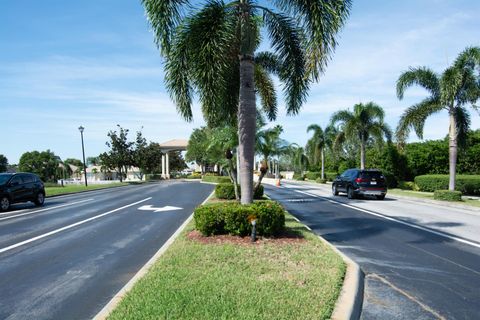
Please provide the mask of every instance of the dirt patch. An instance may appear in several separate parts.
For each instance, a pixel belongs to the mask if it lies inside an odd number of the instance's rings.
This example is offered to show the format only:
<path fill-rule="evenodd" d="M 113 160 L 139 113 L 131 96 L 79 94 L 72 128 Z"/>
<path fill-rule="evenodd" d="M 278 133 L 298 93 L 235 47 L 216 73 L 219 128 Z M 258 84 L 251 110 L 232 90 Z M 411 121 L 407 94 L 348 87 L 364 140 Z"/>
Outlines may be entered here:
<path fill-rule="evenodd" d="M 250 236 L 244 237 L 228 235 L 220 235 L 206 236 L 202 235 L 199 231 L 193 230 L 186 235 L 189 240 L 195 241 L 206 244 L 222 244 L 229 243 L 227 244 L 248 245 L 277 244 L 281 245 L 284 244 L 301 244 L 306 242 L 306 240 L 303 236 L 298 234 L 298 233 L 286 231 L 276 237 L 269 238 L 263 237 L 257 237 L 256 241 L 252 243 Z"/>

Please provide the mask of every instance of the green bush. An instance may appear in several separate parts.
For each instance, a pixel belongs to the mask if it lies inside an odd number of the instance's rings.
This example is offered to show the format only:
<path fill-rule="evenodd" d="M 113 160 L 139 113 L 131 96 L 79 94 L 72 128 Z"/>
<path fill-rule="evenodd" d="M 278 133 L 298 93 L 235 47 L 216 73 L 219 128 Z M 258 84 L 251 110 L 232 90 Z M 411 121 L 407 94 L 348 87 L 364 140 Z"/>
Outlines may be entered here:
<path fill-rule="evenodd" d="M 161 176 L 161 174 L 145 174 L 145 181 L 157 181 L 162 179 Z"/>
<path fill-rule="evenodd" d="M 315 181 L 316 179 L 321 178 L 321 172 L 306 172 L 305 174 L 305 178 L 309 180 Z"/>
<path fill-rule="evenodd" d="M 403 190 L 409 190 L 418 191 L 418 188 L 413 181 L 399 181 L 397 187 Z"/>
<path fill-rule="evenodd" d="M 250 218 L 256 218 L 257 234 L 261 236 L 269 236 L 276 235 L 282 231 L 285 225 L 285 212 L 283 208 L 279 203 L 269 200 L 261 200 L 248 205 L 243 205 L 236 202 L 207 204 L 197 207 L 194 212 L 194 216 L 195 228 L 203 234 L 207 236 L 217 234 L 228 234 L 245 236 L 251 233 L 251 227 Z"/>
<path fill-rule="evenodd" d="M 235 194 L 234 185 L 231 183 L 219 183 L 215 188 L 215 196 L 220 199 L 224 199 L 229 200 L 235 199 Z M 263 185 L 261 185 L 256 189 L 254 189 L 253 199 L 262 199 L 264 194 L 264 189 Z M 238 186 L 238 192 L 241 193 L 241 189 L 239 185 Z"/>
<path fill-rule="evenodd" d="M 61 187 L 61 184 L 56 183 L 52 182 L 44 182 L 44 187 L 48 188 L 49 187 Z"/>
<path fill-rule="evenodd" d="M 440 190 L 436 190 L 435 192 L 434 190 L 434 199 L 438 200 L 451 201 L 461 201 L 462 199 L 462 193 L 459 191 Z"/>
<path fill-rule="evenodd" d="M 215 196 L 220 199 L 226 199 L 228 200 L 235 199 L 235 194 L 234 185 L 231 183 L 221 183 L 215 186 Z"/>
<path fill-rule="evenodd" d="M 186 179 L 201 179 L 202 177 L 203 176 L 199 173 L 195 172 L 191 174 L 186 176 Z"/>
<path fill-rule="evenodd" d="M 423 175 L 415 177 L 415 183 L 418 187 L 420 191 L 434 192 L 436 190 L 447 190 L 449 182 L 449 175 Z M 463 194 L 474 195 L 480 195 L 480 175 L 457 175 L 456 180 L 455 189 Z"/>
<path fill-rule="evenodd" d="M 301 174 L 299 174 L 295 173 L 293 176 L 293 178 L 294 180 L 303 181 L 305 180 L 305 175 Z"/>
<path fill-rule="evenodd" d="M 261 185 L 256 189 L 254 189 L 254 191 L 253 198 L 256 199 L 262 199 L 264 194 L 264 187 L 265 186 Z"/>
<path fill-rule="evenodd" d="M 206 182 L 217 183 L 231 183 L 231 181 L 230 177 L 225 176 L 221 176 L 205 175 L 202 180 L 202 181 Z"/>
<path fill-rule="evenodd" d="M 315 181 L 318 183 L 324 184 L 328 181 L 325 179 L 317 178 Z"/>
<path fill-rule="evenodd" d="M 335 180 L 335 179 L 338 175 L 338 173 L 334 172 L 325 172 L 325 179 L 326 177 L 327 181 L 331 181 Z"/>
<path fill-rule="evenodd" d="M 396 177 L 391 173 L 387 172 L 382 172 L 386 180 L 387 187 L 390 188 L 395 188 L 398 186 L 398 182 Z"/>

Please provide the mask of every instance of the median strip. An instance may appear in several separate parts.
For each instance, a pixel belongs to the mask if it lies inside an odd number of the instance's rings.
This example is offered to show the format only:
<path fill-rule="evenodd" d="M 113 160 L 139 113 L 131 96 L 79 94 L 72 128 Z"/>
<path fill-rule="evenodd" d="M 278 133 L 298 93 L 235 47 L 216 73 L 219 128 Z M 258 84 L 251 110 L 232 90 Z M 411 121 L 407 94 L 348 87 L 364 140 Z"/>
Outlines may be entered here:
<path fill-rule="evenodd" d="M 148 197 L 148 198 L 135 202 L 107 212 L 87 219 L 77 222 L 55 230 L 49 232 L 29 239 L 20 242 L 9 246 L 8 247 L 0 248 L 0 253 L 6 252 L 14 249 L 19 247 L 33 242 L 50 236 L 58 233 L 75 227 L 83 224 L 100 218 L 111 214 L 121 210 L 138 204 L 147 201 L 153 197 Z"/>

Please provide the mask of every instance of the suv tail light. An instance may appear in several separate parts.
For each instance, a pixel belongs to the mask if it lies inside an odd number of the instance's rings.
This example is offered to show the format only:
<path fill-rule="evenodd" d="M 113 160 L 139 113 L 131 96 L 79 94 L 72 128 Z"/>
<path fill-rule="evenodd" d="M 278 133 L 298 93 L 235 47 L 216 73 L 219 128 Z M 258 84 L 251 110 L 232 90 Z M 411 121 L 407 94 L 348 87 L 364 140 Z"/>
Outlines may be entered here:
<path fill-rule="evenodd" d="M 364 178 L 356 178 L 355 181 L 356 183 L 360 183 L 369 182 L 369 180 Z"/>

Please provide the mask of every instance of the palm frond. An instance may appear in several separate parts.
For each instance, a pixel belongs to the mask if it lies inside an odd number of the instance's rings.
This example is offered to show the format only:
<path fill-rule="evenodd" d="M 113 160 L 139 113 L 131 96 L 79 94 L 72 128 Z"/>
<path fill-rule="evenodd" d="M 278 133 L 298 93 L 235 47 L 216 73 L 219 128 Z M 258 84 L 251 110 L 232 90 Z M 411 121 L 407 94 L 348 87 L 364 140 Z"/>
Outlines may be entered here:
<path fill-rule="evenodd" d="M 402 73 L 397 81 L 396 92 L 397 90 L 397 96 L 400 100 L 403 99 L 404 93 L 407 88 L 413 85 L 418 85 L 424 88 L 430 92 L 434 96 L 440 96 L 440 85 L 438 76 L 431 70 L 426 67 L 419 67 L 417 68 L 410 68 L 409 71 Z"/>
<path fill-rule="evenodd" d="M 279 60 L 278 56 L 273 53 L 269 52 L 260 52 L 255 55 L 255 64 L 259 65 L 268 72 L 276 75 L 279 76 L 282 68 L 280 58 Z"/>
<path fill-rule="evenodd" d="M 263 67 L 256 63 L 254 73 L 255 81 L 255 85 L 258 93 L 260 97 L 262 108 L 265 113 L 267 117 L 270 121 L 275 121 L 277 114 L 277 98 L 275 88 L 273 81 Z"/>
<path fill-rule="evenodd" d="M 440 100 L 441 104 L 449 108 L 453 108 L 455 104 L 455 99 L 457 95 L 462 89 L 463 79 L 462 75 L 459 69 L 451 67 L 444 71 L 440 80 L 440 84 L 441 92 Z"/>
<path fill-rule="evenodd" d="M 456 107 L 454 110 L 454 115 L 456 123 L 457 139 L 458 143 L 460 147 L 465 147 L 466 145 L 468 132 L 469 130 L 471 121 L 470 116 L 467 110 L 463 107 Z"/>

